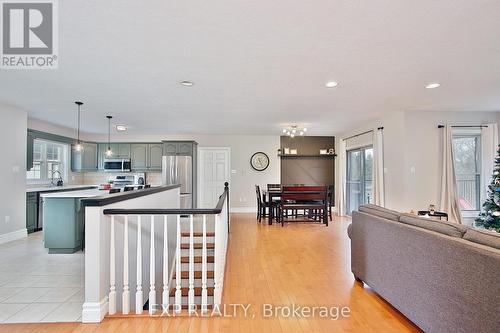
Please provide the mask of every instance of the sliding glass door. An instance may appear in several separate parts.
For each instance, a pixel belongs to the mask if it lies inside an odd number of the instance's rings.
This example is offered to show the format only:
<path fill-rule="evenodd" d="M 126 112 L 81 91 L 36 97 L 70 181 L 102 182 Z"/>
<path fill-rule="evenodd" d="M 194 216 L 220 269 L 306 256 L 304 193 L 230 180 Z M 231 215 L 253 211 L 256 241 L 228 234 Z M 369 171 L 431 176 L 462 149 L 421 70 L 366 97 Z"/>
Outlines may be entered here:
<path fill-rule="evenodd" d="M 348 215 L 351 215 L 353 210 L 357 210 L 360 205 L 373 202 L 373 147 L 365 147 L 347 151 L 347 169 L 346 192 L 346 211 Z"/>

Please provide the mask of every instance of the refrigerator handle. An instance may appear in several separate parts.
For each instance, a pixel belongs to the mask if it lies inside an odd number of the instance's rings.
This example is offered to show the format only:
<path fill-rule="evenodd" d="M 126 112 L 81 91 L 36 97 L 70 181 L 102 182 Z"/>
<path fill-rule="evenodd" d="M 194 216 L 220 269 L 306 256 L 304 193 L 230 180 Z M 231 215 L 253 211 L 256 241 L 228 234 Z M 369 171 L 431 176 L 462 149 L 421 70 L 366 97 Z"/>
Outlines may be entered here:
<path fill-rule="evenodd" d="M 175 183 L 178 184 L 179 184 L 179 161 L 177 156 L 175 159 Z"/>
<path fill-rule="evenodd" d="M 171 160 L 170 167 L 170 184 L 174 184 L 175 182 L 175 161 L 174 157 L 170 156 L 170 162 Z"/>

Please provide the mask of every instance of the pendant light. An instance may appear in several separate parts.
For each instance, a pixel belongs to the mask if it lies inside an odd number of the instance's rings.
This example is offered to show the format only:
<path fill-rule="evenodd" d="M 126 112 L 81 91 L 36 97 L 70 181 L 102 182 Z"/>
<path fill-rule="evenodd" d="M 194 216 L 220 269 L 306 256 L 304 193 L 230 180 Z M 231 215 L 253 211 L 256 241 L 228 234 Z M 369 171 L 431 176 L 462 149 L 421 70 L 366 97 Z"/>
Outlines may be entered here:
<path fill-rule="evenodd" d="M 77 142 L 74 148 L 76 152 L 77 151 L 78 152 L 82 150 L 82 145 L 80 139 L 80 119 L 81 105 L 83 105 L 83 102 L 78 101 L 74 101 L 77 106 Z"/>
<path fill-rule="evenodd" d="M 111 157 L 113 153 L 110 146 L 110 135 L 111 123 L 110 125 L 111 119 L 114 117 L 107 115 L 109 116 L 106 116 L 108 120 L 108 148 L 106 152 L 106 156 Z"/>

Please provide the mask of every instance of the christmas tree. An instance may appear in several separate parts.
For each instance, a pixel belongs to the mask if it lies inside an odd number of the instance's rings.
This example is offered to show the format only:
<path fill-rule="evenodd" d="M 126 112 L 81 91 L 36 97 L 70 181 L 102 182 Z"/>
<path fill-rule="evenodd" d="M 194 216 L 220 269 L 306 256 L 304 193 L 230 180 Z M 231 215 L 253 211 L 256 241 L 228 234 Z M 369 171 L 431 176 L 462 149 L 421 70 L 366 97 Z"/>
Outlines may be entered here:
<path fill-rule="evenodd" d="M 483 210 L 475 221 L 477 226 L 496 231 L 500 233 L 500 144 L 497 151 L 497 155 L 495 159 L 495 165 L 492 179 L 491 183 L 488 187 L 488 192 L 486 201 L 482 204 Z"/>

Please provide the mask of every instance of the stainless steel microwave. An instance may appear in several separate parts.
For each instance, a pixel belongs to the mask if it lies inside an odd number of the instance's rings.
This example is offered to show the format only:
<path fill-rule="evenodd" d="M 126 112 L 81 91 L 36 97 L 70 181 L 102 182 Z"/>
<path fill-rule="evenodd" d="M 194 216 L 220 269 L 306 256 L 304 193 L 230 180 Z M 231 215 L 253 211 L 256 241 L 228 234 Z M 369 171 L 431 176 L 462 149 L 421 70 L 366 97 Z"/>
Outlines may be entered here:
<path fill-rule="evenodd" d="M 105 159 L 104 162 L 104 170 L 108 172 L 130 172 L 131 170 L 131 160 L 130 158 L 120 159 L 114 158 L 116 159 Z"/>

